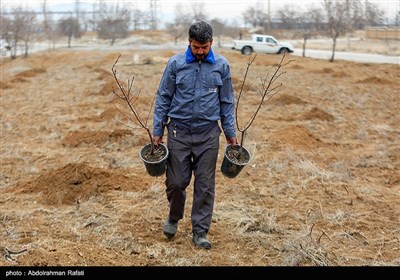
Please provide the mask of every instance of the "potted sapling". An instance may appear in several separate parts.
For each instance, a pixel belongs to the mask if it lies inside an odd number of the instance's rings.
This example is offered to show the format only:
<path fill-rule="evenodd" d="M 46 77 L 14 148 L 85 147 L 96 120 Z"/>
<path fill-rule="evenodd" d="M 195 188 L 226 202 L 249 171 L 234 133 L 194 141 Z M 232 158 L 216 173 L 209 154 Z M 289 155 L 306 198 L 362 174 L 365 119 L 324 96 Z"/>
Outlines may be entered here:
<path fill-rule="evenodd" d="M 139 155 L 145 166 L 147 173 L 151 176 L 160 176 L 164 174 L 166 169 L 166 160 L 169 154 L 167 146 L 163 144 L 158 145 L 157 147 L 153 144 L 151 131 L 148 125 L 151 110 L 155 100 L 155 96 L 154 96 L 146 117 L 143 117 L 138 108 L 137 103 L 140 91 L 133 93 L 132 91 L 134 79 L 134 75 L 131 79 L 128 79 L 127 86 L 126 88 L 117 75 L 116 65 L 121 55 L 119 55 L 112 67 L 112 74 L 118 88 L 113 88 L 113 94 L 123 101 L 132 115 L 130 116 L 116 106 L 117 110 L 127 119 L 136 125 L 136 127 L 132 127 L 117 120 L 119 122 L 131 128 L 142 128 L 147 134 L 149 138 L 149 143 L 143 146 L 140 151 Z"/>
<path fill-rule="evenodd" d="M 239 115 L 240 105 L 244 95 L 249 91 L 252 85 L 245 89 L 245 83 L 251 66 L 257 55 L 253 56 L 255 57 L 249 59 L 242 83 L 240 89 L 235 97 L 236 97 L 235 115 L 236 121 L 236 128 L 241 134 L 240 141 L 240 145 L 232 146 L 234 145 L 226 145 L 224 152 L 224 158 L 221 165 L 221 171 L 224 176 L 231 178 L 235 178 L 241 171 L 251 160 L 250 152 L 245 148 L 244 143 L 248 129 L 251 127 L 262 106 L 270 100 L 280 90 L 282 83 L 277 84 L 277 80 L 286 72 L 281 69 L 293 60 L 284 63 L 285 55 L 283 55 L 277 67 L 270 77 L 268 72 L 265 77 L 260 77 L 260 86 L 256 88 L 260 98 L 258 104 L 250 118 L 245 122 L 239 119 Z"/>

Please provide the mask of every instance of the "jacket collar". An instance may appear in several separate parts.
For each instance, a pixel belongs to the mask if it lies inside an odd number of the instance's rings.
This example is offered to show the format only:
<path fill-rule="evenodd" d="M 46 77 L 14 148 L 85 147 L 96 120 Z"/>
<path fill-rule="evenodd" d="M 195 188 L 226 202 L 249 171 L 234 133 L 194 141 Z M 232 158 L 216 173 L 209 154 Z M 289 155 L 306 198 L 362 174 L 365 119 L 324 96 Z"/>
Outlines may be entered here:
<path fill-rule="evenodd" d="M 189 45 L 186 51 L 186 63 L 190 63 L 196 60 L 195 56 L 193 55 L 191 51 L 191 50 Z M 209 52 L 207 55 L 204 60 L 212 64 L 216 64 L 214 56 L 213 51 L 211 48 Z"/>

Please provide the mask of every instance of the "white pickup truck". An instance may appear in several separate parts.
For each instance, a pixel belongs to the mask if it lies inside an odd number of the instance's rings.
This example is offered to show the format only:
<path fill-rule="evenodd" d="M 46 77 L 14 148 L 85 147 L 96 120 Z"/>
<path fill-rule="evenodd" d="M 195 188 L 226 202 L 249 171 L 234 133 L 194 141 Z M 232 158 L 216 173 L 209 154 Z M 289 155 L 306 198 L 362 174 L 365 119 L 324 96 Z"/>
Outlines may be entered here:
<path fill-rule="evenodd" d="M 261 53 L 276 54 L 284 54 L 293 52 L 294 48 L 292 44 L 288 43 L 280 42 L 272 36 L 268 35 L 252 34 L 251 36 L 251 40 L 233 40 L 233 45 L 232 49 L 236 50 L 241 51 L 241 53 L 245 55 L 249 55 L 253 52 Z"/>

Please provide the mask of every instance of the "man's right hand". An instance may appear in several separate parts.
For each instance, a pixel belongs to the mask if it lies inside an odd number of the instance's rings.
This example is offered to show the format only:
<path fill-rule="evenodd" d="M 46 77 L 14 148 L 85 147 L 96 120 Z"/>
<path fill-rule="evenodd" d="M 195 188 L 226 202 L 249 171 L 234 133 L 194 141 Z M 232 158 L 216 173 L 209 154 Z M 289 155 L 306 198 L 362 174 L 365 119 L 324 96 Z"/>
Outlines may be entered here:
<path fill-rule="evenodd" d="M 238 139 L 235 137 L 229 137 L 231 138 L 226 138 L 228 144 L 231 144 L 233 146 L 239 145 Z"/>

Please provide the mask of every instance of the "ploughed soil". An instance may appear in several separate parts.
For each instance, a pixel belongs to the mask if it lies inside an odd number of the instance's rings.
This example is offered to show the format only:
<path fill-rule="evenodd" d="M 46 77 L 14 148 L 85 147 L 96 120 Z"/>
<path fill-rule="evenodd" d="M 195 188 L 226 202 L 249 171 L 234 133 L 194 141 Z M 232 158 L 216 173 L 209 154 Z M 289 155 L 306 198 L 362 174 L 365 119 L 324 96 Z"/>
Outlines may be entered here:
<path fill-rule="evenodd" d="M 181 50 L 140 50 L 133 47 L 129 50 L 104 50 L 60 49 L 32 54 L 12 60 L 5 58 L 1 59 L 0 101 L 1 155 L 0 178 L 0 228 L 1 266 L 335 266 L 400 266 L 400 78 L 399 65 L 370 64 L 339 61 L 333 62 L 287 55 L 284 59 L 283 73 L 271 88 L 282 83 L 275 95 L 262 106 L 243 143 L 251 154 L 251 160 L 236 178 L 227 178 L 221 174 L 220 168 L 226 143 L 222 134 L 216 177 L 216 195 L 213 222 L 208 236 L 214 245 L 211 250 L 198 249 L 193 246 L 190 217 L 193 185 L 188 186 L 185 218 L 180 221 L 177 235 L 170 241 L 162 234 L 162 225 L 168 211 L 164 182 L 166 176 L 152 177 L 148 175 L 139 155 L 140 149 L 150 142 L 146 131 L 135 124 L 133 116 L 124 103 L 113 94 L 114 81 L 110 70 L 118 56 L 117 72 L 126 87 L 134 75 L 132 94 L 138 110 L 145 121 L 168 57 Z M 259 105 L 262 79 L 270 79 L 283 57 L 279 55 L 259 55 L 251 66 L 243 97 L 238 108 L 239 127 L 243 127 Z M 249 58 L 229 49 L 215 49 L 230 61 L 235 92 L 239 91 Z M 14 256 L 15 262 L 3 258 L 8 250 L 24 250 L 24 254 Z M 151 127 L 152 113 L 147 124 Z"/>

